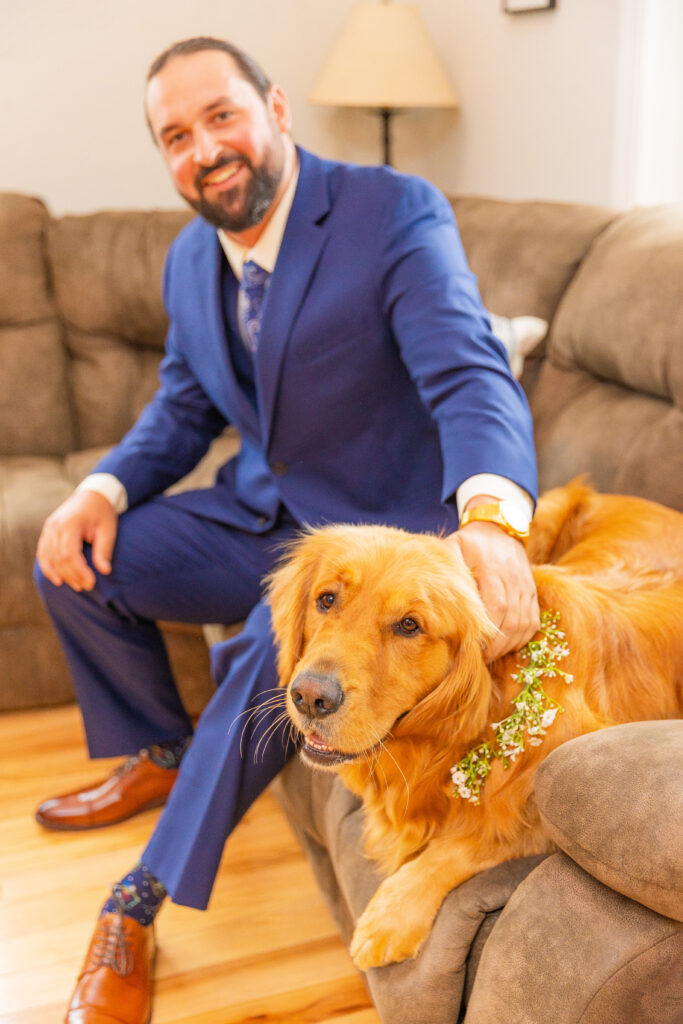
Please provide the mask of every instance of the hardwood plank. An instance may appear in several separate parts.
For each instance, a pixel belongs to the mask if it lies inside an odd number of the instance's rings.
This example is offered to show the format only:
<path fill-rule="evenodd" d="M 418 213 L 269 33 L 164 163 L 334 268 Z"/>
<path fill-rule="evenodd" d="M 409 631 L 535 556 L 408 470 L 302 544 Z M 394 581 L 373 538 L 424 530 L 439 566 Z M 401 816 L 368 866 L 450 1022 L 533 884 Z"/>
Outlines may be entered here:
<path fill-rule="evenodd" d="M 245 1024 L 258 1021 L 270 1024 L 379 1024 L 379 1019 L 341 941 L 302 852 L 275 800 L 267 793 L 254 805 L 227 844 L 209 911 L 204 913 L 168 903 L 158 918 L 154 1024 Z M 36 806 L 43 798 L 94 781 L 118 761 L 89 762 L 84 752 L 80 718 L 74 705 L 52 709 L 0 715 L 0 819 L 4 828 L 0 854 L 0 1024 L 60 1024 L 108 884 L 120 877 L 138 858 L 160 811 L 149 812 L 112 828 L 80 833 L 47 833 L 32 818 Z"/>

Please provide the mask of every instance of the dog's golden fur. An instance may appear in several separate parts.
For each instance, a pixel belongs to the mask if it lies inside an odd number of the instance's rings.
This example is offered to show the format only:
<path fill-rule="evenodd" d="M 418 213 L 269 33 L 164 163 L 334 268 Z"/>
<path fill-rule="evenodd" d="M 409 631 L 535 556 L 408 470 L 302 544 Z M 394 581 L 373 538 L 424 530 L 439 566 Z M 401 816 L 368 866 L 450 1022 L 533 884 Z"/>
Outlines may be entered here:
<path fill-rule="evenodd" d="M 314 747 L 304 745 L 304 759 L 328 761 L 364 803 L 366 851 L 388 875 L 358 921 L 351 953 L 363 969 L 416 955 L 447 892 L 473 874 L 507 859 L 548 850 L 533 798 L 534 770 L 553 748 L 575 736 L 620 722 L 680 716 L 683 705 L 683 515 L 641 499 L 599 495 L 579 482 L 547 493 L 540 501 L 527 545 L 542 609 L 558 610 L 571 654 L 561 664 L 575 679 L 568 688 L 560 678 L 548 679 L 544 688 L 564 708 L 539 746 L 529 746 L 507 770 L 496 761 L 483 788 L 480 806 L 453 796 L 449 770 L 473 745 L 492 737 L 491 725 L 508 715 L 520 683 L 512 678 L 520 656 L 512 653 L 487 666 L 481 653 L 492 629 L 468 569 L 439 538 L 382 527 L 334 526 L 306 534 L 271 580 L 270 593 L 282 684 L 288 687 L 289 717 Z M 339 708 L 319 718 L 295 706 L 290 693 L 293 679 L 334 679 L 342 694 Z M 417 634 L 404 636 L 399 625 L 408 617 L 420 627 Z M 334 751 L 356 758 L 335 766 Z"/>

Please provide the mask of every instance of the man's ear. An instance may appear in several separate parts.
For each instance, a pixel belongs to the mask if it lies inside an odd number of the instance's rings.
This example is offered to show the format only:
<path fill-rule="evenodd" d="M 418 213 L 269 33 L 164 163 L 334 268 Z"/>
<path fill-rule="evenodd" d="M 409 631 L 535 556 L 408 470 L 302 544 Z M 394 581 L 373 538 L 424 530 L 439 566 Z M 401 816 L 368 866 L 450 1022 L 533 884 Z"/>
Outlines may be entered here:
<path fill-rule="evenodd" d="M 289 134 L 291 130 L 292 119 L 289 101 L 286 95 L 278 85 L 271 85 L 268 92 L 267 101 L 268 108 L 276 123 L 281 133 Z"/>
<path fill-rule="evenodd" d="M 294 673 L 294 669 L 303 652 L 306 611 L 311 582 L 318 558 L 315 534 L 308 534 L 295 541 L 289 549 L 282 563 L 267 579 L 267 599 L 270 605 L 274 636 L 278 649 L 278 669 L 280 685 L 286 686 Z"/>

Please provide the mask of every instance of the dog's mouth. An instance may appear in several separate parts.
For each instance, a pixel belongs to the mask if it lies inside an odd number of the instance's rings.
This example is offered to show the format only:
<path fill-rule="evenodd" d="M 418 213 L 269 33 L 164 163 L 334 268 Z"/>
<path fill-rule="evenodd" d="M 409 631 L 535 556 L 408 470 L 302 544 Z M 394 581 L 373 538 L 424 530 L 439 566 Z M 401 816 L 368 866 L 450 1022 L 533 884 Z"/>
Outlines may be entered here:
<path fill-rule="evenodd" d="M 354 762 L 360 759 L 376 756 L 386 741 L 391 735 L 391 730 L 381 739 L 370 747 L 354 752 L 344 751 L 331 747 L 320 735 L 313 731 L 307 734 L 303 734 L 303 745 L 300 751 L 303 760 L 311 765 L 318 767 L 334 767 Z M 392 729 L 407 715 L 409 711 L 404 711 L 395 721 Z"/>
<path fill-rule="evenodd" d="M 304 735 L 304 743 L 300 751 L 303 761 L 317 767 L 333 767 L 354 762 L 362 757 L 371 756 L 380 745 L 379 743 L 369 748 L 355 752 L 341 751 L 330 746 L 316 732 Z"/>

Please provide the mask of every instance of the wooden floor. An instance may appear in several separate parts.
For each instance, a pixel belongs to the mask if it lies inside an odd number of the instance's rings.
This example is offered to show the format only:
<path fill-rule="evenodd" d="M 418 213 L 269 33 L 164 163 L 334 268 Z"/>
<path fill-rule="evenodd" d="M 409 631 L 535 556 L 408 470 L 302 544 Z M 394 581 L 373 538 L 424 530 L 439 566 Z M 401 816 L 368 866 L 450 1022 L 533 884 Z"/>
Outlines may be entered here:
<path fill-rule="evenodd" d="M 201 912 L 167 904 L 158 918 L 154 1024 L 234 1024 L 252 1022 L 267 1024 L 379 1024 L 379 1019 L 338 935 L 303 855 L 275 801 L 266 793 L 247 815 L 228 843 L 209 911 Z M 86 759 L 77 709 L 68 707 L 43 711 L 0 715 L 0 1024 L 57 1024 L 61 1022 L 106 889 L 136 862 L 159 812 L 148 812 L 118 826 L 79 834 L 45 832 L 33 821 L 33 810 L 42 799 L 95 780 L 112 762 L 91 763 Z"/>

